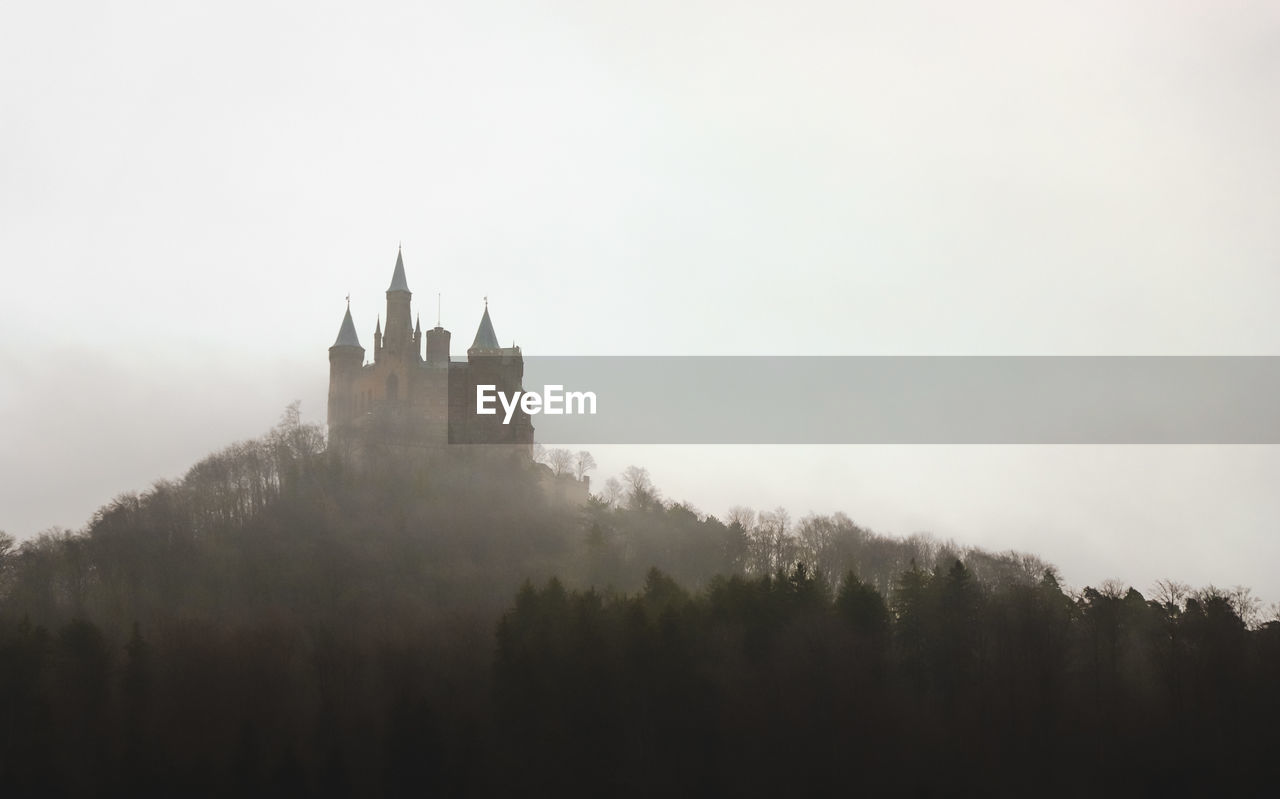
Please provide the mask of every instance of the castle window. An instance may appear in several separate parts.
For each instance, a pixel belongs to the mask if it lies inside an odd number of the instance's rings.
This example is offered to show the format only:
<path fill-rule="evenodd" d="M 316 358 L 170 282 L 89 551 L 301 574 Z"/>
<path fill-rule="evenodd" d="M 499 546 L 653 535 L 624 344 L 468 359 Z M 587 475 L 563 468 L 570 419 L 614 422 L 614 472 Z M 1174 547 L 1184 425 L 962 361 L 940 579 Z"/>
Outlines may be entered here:
<path fill-rule="evenodd" d="M 386 396 L 387 400 L 393 402 L 397 400 L 398 396 L 398 379 L 397 374 L 393 373 L 388 376 L 386 383 Z"/>

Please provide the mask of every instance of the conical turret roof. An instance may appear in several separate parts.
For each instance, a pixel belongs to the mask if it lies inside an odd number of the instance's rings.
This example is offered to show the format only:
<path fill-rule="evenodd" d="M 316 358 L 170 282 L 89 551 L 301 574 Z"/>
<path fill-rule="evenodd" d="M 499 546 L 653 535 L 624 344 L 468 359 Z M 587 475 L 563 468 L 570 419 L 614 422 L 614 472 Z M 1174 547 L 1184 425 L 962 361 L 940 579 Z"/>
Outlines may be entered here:
<path fill-rule="evenodd" d="M 474 340 L 470 349 L 499 349 L 500 345 L 494 330 L 486 304 L 485 310 Z"/>
<path fill-rule="evenodd" d="M 338 347 L 353 347 L 363 349 L 359 341 L 349 307 L 348 307 L 345 314 L 336 340 L 333 346 Z"/>
<path fill-rule="evenodd" d="M 402 256 L 402 252 L 398 251 L 397 258 L 391 283 L 387 291 L 402 291 L 407 293 L 411 293 L 408 287 L 405 272 Z"/>

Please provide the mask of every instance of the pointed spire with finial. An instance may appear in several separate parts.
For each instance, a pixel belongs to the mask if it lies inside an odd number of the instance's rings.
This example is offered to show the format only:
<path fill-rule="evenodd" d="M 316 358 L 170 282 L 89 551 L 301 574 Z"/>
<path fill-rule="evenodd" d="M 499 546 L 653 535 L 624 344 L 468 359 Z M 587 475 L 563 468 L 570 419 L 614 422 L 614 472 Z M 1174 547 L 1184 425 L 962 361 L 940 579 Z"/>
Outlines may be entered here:
<path fill-rule="evenodd" d="M 478 349 L 491 350 L 500 349 L 500 345 L 491 321 L 488 309 L 487 296 L 485 302 L 485 309 L 473 343 L 470 349 L 474 350 Z"/>
<path fill-rule="evenodd" d="M 360 345 L 350 310 L 348 296 L 348 305 L 336 340 L 333 346 L 338 347 L 351 347 L 363 349 Z"/>
<path fill-rule="evenodd" d="M 421 336 L 420 319 L 420 314 L 415 317 L 415 325 L 414 332 L 416 336 Z"/>
<path fill-rule="evenodd" d="M 390 286 L 389 285 L 388 292 L 399 291 L 410 293 L 407 283 L 402 255 L 402 250 L 398 249 L 397 258 Z"/>

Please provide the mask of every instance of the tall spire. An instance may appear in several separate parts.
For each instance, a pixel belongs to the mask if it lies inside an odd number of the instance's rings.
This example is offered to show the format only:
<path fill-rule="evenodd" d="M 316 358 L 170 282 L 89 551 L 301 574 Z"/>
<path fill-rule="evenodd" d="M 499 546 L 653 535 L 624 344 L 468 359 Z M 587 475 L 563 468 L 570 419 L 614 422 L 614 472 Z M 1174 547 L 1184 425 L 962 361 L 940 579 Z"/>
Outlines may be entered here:
<path fill-rule="evenodd" d="M 489 314 L 486 297 L 486 306 L 478 329 L 474 340 L 470 349 L 500 349 L 500 344 L 494 330 Z"/>
<path fill-rule="evenodd" d="M 338 336 L 333 346 L 338 347 L 351 347 L 362 348 L 359 342 L 349 306 L 348 304 L 340 329 Z"/>
<path fill-rule="evenodd" d="M 398 250 L 396 263 L 394 269 L 393 276 L 387 292 L 397 291 L 410 292 L 407 283 L 402 255 L 402 251 Z"/>

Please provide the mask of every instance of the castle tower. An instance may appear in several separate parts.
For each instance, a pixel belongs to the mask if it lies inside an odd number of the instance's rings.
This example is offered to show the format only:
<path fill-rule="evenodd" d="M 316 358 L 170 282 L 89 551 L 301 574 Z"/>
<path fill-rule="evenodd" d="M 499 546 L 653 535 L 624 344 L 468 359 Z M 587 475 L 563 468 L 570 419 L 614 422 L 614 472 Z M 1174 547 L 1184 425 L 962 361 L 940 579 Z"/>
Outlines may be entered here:
<path fill-rule="evenodd" d="M 493 385 L 506 394 L 523 389 L 523 357 L 519 347 L 502 348 L 493 326 L 486 298 L 485 309 L 472 344 L 468 349 L 468 365 L 465 394 L 469 398 L 474 398 L 476 385 Z M 529 415 L 517 408 L 510 425 L 498 424 L 496 415 L 476 421 L 471 440 L 476 442 L 514 444 L 531 454 L 534 429 Z M 455 432 L 455 441 L 460 439 Z"/>
<path fill-rule="evenodd" d="M 430 366 L 447 366 L 450 361 L 450 345 L 451 333 L 438 324 L 436 327 L 426 332 L 426 363 Z"/>
<path fill-rule="evenodd" d="M 348 304 L 335 344 L 329 348 L 330 376 L 327 417 L 331 437 L 335 427 L 349 424 L 355 418 L 355 394 L 354 385 L 362 366 L 365 351 L 359 342 Z"/>
<path fill-rule="evenodd" d="M 388 320 L 383 335 L 383 347 L 389 356 L 399 358 L 407 356 L 413 348 L 413 334 L 411 312 L 411 293 L 407 285 L 402 255 L 399 251 L 391 282 L 386 294 L 387 314 Z"/>

